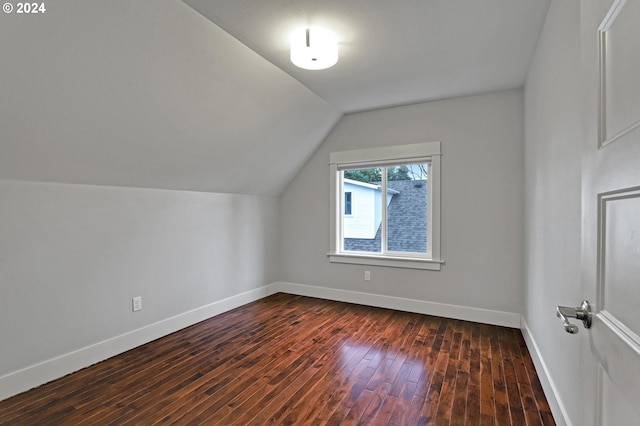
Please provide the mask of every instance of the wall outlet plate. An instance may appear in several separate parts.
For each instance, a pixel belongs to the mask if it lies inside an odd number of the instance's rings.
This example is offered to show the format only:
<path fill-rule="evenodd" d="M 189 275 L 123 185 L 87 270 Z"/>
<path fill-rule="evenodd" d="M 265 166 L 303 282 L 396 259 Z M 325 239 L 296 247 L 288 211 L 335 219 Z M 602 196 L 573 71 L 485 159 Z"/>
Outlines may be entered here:
<path fill-rule="evenodd" d="M 137 296 L 139 297 L 134 297 L 132 300 L 133 310 L 134 312 L 139 311 L 142 309 L 142 301 L 141 296 Z"/>

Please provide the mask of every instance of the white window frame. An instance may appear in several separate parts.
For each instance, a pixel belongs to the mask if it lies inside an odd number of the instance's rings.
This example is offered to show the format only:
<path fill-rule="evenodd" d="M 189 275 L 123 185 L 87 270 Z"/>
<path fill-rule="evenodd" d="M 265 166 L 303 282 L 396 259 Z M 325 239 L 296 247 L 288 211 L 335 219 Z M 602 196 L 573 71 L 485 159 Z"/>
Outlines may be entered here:
<path fill-rule="evenodd" d="M 337 152 L 330 153 L 330 247 L 328 255 L 330 262 L 431 270 L 440 270 L 443 263 L 440 250 L 440 178 L 441 146 L 440 142 L 430 142 L 426 143 Z M 342 223 L 343 203 L 341 190 L 342 184 L 342 171 L 346 169 L 381 167 L 400 164 L 419 163 L 426 161 L 430 162 L 430 167 L 428 179 L 427 206 L 428 211 L 427 254 L 390 252 L 380 253 L 346 252 L 342 250 Z M 383 218 L 386 218 L 386 203 L 383 203 Z M 386 238 L 383 232 L 383 240 Z"/>

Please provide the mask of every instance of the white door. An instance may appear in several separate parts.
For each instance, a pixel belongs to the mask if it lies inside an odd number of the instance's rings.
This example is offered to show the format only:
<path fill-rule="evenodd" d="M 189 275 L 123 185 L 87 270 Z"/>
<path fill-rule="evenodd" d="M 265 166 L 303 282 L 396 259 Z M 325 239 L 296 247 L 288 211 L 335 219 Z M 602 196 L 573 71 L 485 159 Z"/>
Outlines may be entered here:
<path fill-rule="evenodd" d="M 584 399 L 583 424 L 609 426 L 640 425 L 640 0 L 582 0 L 581 5 L 581 33 L 585 96 L 584 109 L 586 154 L 583 165 L 582 191 L 583 221 L 582 228 L 583 254 L 582 258 L 583 296 L 592 302 L 593 326 L 586 331 L 578 320 L 583 345 L 582 380 L 578 390 Z"/>

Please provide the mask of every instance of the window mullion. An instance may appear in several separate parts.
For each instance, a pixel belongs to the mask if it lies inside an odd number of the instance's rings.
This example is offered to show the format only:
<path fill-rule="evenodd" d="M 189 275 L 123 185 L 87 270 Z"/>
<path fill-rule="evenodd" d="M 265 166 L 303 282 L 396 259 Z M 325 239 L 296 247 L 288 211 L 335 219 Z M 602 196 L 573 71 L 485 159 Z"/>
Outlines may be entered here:
<path fill-rule="evenodd" d="M 338 210 L 339 241 L 338 240 L 339 247 L 339 251 L 342 252 L 344 251 L 344 175 L 343 171 L 338 171 L 338 183 L 339 193 L 337 201 L 339 205 Z"/>
<path fill-rule="evenodd" d="M 382 218 L 381 219 L 381 254 L 388 254 L 387 245 L 387 167 L 382 167 L 382 178 L 381 211 Z"/>

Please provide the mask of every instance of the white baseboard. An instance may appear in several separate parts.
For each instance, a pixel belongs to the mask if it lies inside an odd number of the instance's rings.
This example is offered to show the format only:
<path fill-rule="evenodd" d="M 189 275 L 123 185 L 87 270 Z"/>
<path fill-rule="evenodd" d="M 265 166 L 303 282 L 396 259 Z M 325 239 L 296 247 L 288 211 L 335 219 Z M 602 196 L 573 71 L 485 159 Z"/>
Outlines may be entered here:
<path fill-rule="evenodd" d="M 463 320 L 516 328 L 520 328 L 520 314 L 469 307 L 388 296 L 313 286 L 282 282 L 275 283 L 277 290 L 286 293 L 371 306 L 392 309 Z"/>
<path fill-rule="evenodd" d="M 19 370 L 0 377 L 0 401 L 101 361 L 139 346 L 219 314 L 270 295 L 278 291 L 276 284 L 271 284 L 224 299 L 209 304 L 126 333 L 59 356 Z"/>
<path fill-rule="evenodd" d="M 528 349 L 530 353 L 546 397 L 549 404 L 556 423 L 561 426 L 563 425 L 572 426 L 567 411 L 559 396 L 557 389 L 544 360 L 525 320 L 521 318 L 521 330 Z"/>
<path fill-rule="evenodd" d="M 0 401 L 89 366 L 184 328 L 248 303 L 255 301 L 278 292 L 312 297 L 438 316 L 516 328 L 520 328 L 520 315 L 512 313 L 380 295 L 282 282 L 277 282 L 215 302 L 123 334 L 10 373 L 0 377 Z"/>

